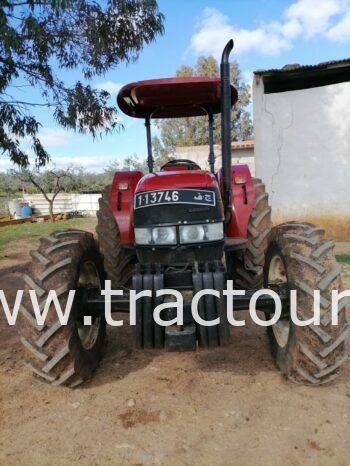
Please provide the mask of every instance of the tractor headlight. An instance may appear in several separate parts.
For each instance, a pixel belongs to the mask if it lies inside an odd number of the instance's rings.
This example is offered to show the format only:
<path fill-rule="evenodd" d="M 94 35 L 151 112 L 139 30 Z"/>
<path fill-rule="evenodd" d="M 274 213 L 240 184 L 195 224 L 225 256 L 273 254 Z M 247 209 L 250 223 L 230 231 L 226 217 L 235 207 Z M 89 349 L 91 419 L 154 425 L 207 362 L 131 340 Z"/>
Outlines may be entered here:
<path fill-rule="evenodd" d="M 150 228 L 135 228 L 135 243 L 141 245 L 158 245 L 175 244 L 177 243 L 176 232 L 176 227 L 152 227 Z"/>
<path fill-rule="evenodd" d="M 222 240 L 224 237 L 223 222 L 217 223 L 179 226 L 179 235 L 180 243 L 183 244 L 199 243 Z M 177 244 L 176 226 L 159 226 L 157 227 L 135 228 L 135 243 L 139 245 L 168 245 Z"/>
<path fill-rule="evenodd" d="M 224 238 L 223 223 L 219 221 L 219 223 L 206 224 L 200 225 L 192 225 L 180 226 L 179 230 L 180 232 L 180 243 L 192 243 L 222 240 Z"/>

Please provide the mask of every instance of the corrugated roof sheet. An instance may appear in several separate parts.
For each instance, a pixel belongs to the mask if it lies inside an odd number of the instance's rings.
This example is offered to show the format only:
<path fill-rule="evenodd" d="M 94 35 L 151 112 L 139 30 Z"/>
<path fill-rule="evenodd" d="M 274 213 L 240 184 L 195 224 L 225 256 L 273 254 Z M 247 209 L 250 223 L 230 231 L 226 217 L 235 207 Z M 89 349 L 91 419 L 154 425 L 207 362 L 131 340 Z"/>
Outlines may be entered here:
<path fill-rule="evenodd" d="M 345 59 L 328 61 L 314 65 L 310 65 L 288 64 L 280 69 L 258 70 L 254 71 L 254 74 L 259 75 L 279 73 L 296 72 L 301 72 L 311 70 L 334 68 L 350 65 L 350 58 Z"/>
<path fill-rule="evenodd" d="M 253 149 L 254 147 L 254 140 L 250 139 L 251 140 L 244 140 L 235 141 L 231 142 L 231 148 L 232 150 L 245 149 Z M 197 145 L 193 146 L 177 146 L 176 149 L 177 152 L 183 152 L 203 149 L 208 147 L 208 145 Z M 219 144 L 215 144 L 215 147 L 219 147 Z"/>

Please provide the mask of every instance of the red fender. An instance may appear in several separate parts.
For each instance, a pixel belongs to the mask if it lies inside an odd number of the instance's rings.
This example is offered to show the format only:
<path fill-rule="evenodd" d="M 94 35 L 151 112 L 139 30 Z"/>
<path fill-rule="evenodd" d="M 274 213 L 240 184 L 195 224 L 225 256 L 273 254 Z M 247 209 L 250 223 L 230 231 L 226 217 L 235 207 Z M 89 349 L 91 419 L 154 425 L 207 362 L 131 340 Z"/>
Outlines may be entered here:
<path fill-rule="evenodd" d="M 246 164 L 238 164 L 231 167 L 231 178 L 232 200 L 232 214 L 230 222 L 227 225 L 227 237 L 236 237 L 245 238 L 247 235 L 247 230 L 249 221 L 254 205 L 255 197 L 253 180 L 249 168 Z M 218 179 L 221 192 L 223 192 L 222 173 L 222 168 L 218 172 Z"/>
<path fill-rule="evenodd" d="M 119 171 L 115 173 L 111 189 L 110 202 L 113 214 L 120 232 L 120 240 L 122 244 L 134 244 L 133 212 L 134 194 L 139 180 L 143 177 L 143 173 L 139 171 Z"/>

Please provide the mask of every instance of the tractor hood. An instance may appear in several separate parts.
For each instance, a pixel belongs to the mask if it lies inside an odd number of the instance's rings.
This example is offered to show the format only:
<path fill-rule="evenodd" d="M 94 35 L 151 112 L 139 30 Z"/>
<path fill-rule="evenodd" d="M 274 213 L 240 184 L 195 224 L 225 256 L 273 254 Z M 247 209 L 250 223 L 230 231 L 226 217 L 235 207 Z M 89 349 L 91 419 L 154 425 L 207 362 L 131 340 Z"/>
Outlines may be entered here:
<path fill-rule="evenodd" d="M 179 170 L 177 171 L 164 171 L 148 174 L 141 178 L 136 188 L 136 192 L 154 191 L 159 190 L 167 189 L 206 188 L 218 188 L 218 184 L 215 176 L 211 172 L 200 170 L 191 170 L 187 171 Z"/>
<path fill-rule="evenodd" d="M 208 171 L 196 170 L 177 170 L 173 171 L 163 171 L 146 175 L 141 178 L 137 185 L 134 198 L 134 225 L 138 227 L 166 224 L 177 225 L 183 223 L 187 224 L 196 223 L 207 223 L 223 220 L 223 209 L 219 187 L 215 176 Z"/>

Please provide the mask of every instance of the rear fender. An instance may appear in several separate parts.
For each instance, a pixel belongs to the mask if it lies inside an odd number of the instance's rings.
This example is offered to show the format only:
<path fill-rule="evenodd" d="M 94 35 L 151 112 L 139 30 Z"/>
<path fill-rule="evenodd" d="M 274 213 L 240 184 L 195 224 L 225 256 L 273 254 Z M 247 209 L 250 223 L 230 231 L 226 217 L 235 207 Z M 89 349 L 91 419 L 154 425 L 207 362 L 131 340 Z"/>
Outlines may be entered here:
<path fill-rule="evenodd" d="M 143 173 L 139 171 L 119 171 L 115 173 L 112 185 L 110 201 L 112 211 L 120 232 L 120 240 L 121 244 L 134 244 L 133 212 L 134 200 L 134 194 L 139 180 L 143 177 Z"/>
<path fill-rule="evenodd" d="M 238 164 L 236 165 L 232 165 L 231 170 L 232 207 L 232 213 L 231 218 L 227 226 L 227 237 L 238 237 L 243 238 L 247 237 L 247 230 L 249 221 L 254 205 L 255 200 L 253 179 L 250 172 L 248 165 L 242 164 Z M 222 168 L 218 172 L 218 177 L 221 193 L 223 192 L 222 173 Z"/>

